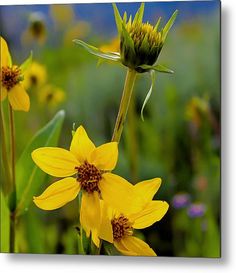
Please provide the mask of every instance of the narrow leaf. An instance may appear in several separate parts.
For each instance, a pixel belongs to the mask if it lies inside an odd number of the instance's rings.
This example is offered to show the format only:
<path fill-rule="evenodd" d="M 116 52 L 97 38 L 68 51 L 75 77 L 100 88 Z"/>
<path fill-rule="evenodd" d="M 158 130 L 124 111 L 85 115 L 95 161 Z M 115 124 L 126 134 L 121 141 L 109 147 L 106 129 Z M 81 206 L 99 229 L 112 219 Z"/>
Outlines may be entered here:
<path fill-rule="evenodd" d="M 126 10 L 123 16 L 123 24 L 125 25 L 127 21 L 127 13 Z"/>
<path fill-rule="evenodd" d="M 30 66 L 32 62 L 33 56 L 33 54 L 31 50 L 29 57 L 21 64 L 20 68 L 22 73 L 24 73 Z"/>
<path fill-rule="evenodd" d="M 16 180 L 17 204 L 16 210 L 18 215 L 24 212 L 32 202 L 33 196 L 37 194 L 39 189 L 47 176 L 36 166 L 31 157 L 32 151 L 40 147 L 52 146 L 56 146 L 58 141 L 62 126 L 65 115 L 65 111 L 59 111 L 54 117 L 46 126 L 39 130 L 25 149 L 17 162 L 16 167 L 16 171 L 17 175 Z"/>
<path fill-rule="evenodd" d="M 0 217 L 0 252 L 3 253 L 9 253 L 9 247 L 10 243 L 9 241 L 10 235 L 9 237 L 10 229 L 10 212 L 4 195 L 1 190 L 0 195 L 0 206 L 1 210 Z"/>
<path fill-rule="evenodd" d="M 163 73 L 168 73 L 173 74 L 174 72 L 174 71 L 162 65 L 158 64 L 153 66 L 147 65 L 143 65 L 139 66 L 140 68 L 149 70 L 153 70 Z"/>
<path fill-rule="evenodd" d="M 146 105 L 152 93 L 155 81 L 155 73 L 152 69 L 150 72 L 151 80 L 151 86 L 147 94 L 142 106 L 141 113 L 141 118 L 143 122 L 144 120 L 143 112 Z"/>
<path fill-rule="evenodd" d="M 134 23 L 142 23 L 144 11 L 145 4 L 143 3 L 141 3 L 141 5 L 136 14 L 134 18 Z"/>
<path fill-rule="evenodd" d="M 115 3 L 112 3 L 113 8 L 114 12 L 115 19 L 117 28 L 119 34 L 121 34 L 122 30 L 122 19 L 119 12 L 117 7 Z"/>
<path fill-rule="evenodd" d="M 163 41 L 164 42 L 170 29 L 174 23 L 176 19 L 178 12 L 178 10 L 176 10 L 172 15 L 171 17 L 165 26 L 162 31 L 162 35 Z"/>
<path fill-rule="evenodd" d="M 154 28 L 155 31 L 158 31 L 159 26 L 161 21 L 161 17 L 160 16 Z"/>
<path fill-rule="evenodd" d="M 134 45 L 134 43 L 131 37 L 130 38 L 130 34 L 127 31 L 124 25 L 122 23 L 122 32 L 124 40 L 124 44 L 128 47 L 132 54 L 135 54 Z"/>
<path fill-rule="evenodd" d="M 76 39 L 72 41 L 79 45 L 80 45 L 86 50 L 90 53 L 100 58 L 106 59 L 112 61 L 118 62 L 120 61 L 120 57 L 119 53 L 106 52 L 106 53 L 103 52 L 97 48 L 84 42 L 81 40 Z"/>

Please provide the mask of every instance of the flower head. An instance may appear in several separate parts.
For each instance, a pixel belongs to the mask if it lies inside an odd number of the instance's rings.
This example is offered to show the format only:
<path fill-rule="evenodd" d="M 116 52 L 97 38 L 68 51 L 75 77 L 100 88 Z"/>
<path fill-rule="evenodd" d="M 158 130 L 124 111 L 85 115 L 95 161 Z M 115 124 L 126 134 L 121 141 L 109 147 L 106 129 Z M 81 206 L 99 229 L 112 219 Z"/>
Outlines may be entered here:
<path fill-rule="evenodd" d="M 110 205 L 118 209 L 123 209 L 127 207 L 132 197 L 132 185 L 119 176 L 111 173 L 116 165 L 118 157 L 118 149 L 116 141 L 104 144 L 96 148 L 94 144 L 90 139 L 84 129 L 81 125 L 74 134 L 69 151 L 61 148 L 51 147 L 38 148 L 32 152 L 32 157 L 35 163 L 46 173 L 55 177 L 65 177 L 49 186 L 40 196 L 34 198 L 34 203 L 40 208 L 44 210 L 53 210 L 61 207 L 76 198 L 80 191 L 82 191 L 82 195 L 80 215 L 80 222 L 86 232 L 88 237 L 91 231 L 98 230 L 100 223 L 100 204 L 99 199 L 102 199 Z M 123 200 L 123 195 L 131 196 Z M 94 243 L 98 246 L 98 241 L 94 239 Z"/>
<path fill-rule="evenodd" d="M 190 195 L 187 193 L 180 193 L 176 194 L 173 198 L 172 203 L 174 208 L 179 209 L 184 208 L 189 205 L 190 201 Z"/>
<path fill-rule="evenodd" d="M 200 203 L 194 203 L 190 205 L 188 209 L 188 213 L 189 217 L 194 218 L 201 217 L 205 214 L 206 210 L 206 206 L 204 204 Z"/>
<path fill-rule="evenodd" d="M 125 255 L 140 256 L 156 256 L 156 253 L 150 248 L 148 244 L 133 235 L 134 233 L 134 229 L 142 229 L 150 226 L 157 221 L 161 220 L 167 211 L 169 206 L 165 201 L 161 201 L 157 200 L 153 201 L 151 200 L 160 186 L 161 182 L 159 178 L 141 182 L 133 186 L 133 199 L 129 206 L 119 211 L 107 206 L 105 202 L 101 201 L 102 217 L 101 225 L 98 233 L 98 237 L 111 243 L 116 247 L 118 251 Z"/>
<path fill-rule="evenodd" d="M 40 87 L 44 84 L 45 84 L 47 77 L 47 72 L 45 67 L 41 64 L 37 62 L 32 62 L 31 67 L 31 69 L 26 72 L 24 76 L 24 81 L 23 83 L 26 89 L 31 88 L 36 88 Z"/>
<path fill-rule="evenodd" d="M 39 89 L 38 92 L 38 98 L 39 102 L 43 105 L 48 105 L 48 106 L 53 108 L 57 106 L 65 100 L 65 92 L 60 88 L 53 85 L 48 84 Z"/>
<path fill-rule="evenodd" d="M 12 61 L 10 53 L 8 49 L 8 46 L 5 40 L 0 36 L 1 49 L 0 62 L 1 63 L 0 70 L 0 83 L 1 87 L 0 96 L 1 102 L 8 96 L 9 102 L 14 110 L 29 111 L 30 105 L 30 100 L 28 94 L 27 94 L 23 85 L 24 78 L 24 74 L 27 69 L 31 63 L 32 59 L 32 53 L 30 57 L 20 66 L 12 64 Z"/>

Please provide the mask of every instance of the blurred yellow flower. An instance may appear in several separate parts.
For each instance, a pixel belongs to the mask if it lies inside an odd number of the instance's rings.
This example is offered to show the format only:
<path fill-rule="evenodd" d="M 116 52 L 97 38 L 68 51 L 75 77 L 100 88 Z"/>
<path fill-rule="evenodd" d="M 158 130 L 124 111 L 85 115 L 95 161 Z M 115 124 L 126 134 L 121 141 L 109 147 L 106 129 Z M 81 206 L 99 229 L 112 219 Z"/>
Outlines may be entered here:
<path fill-rule="evenodd" d="M 29 18 L 29 23 L 28 27 L 23 33 L 21 38 L 22 44 L 29 44 L 35 41 L 40 44 L 43 45 L 46 39 L 46 26 L 44 16 L 39 12 L 35 12 L 31 14 Z"/>
<path fill-rule="evenodd" d="M 70 4 L 66 5 L 56 4 L 52 4 L 54 5 L 50 5 L 50 13 L 55 24 L 56 25 L 60 25 L 58 26 L 63 27 L 67 25 L 74 20 L 75 14 L 74 16 L 73 6 Z"/>
<path fill-rule="evenodd" d="M 90 27 L 89 23 L 88 23 L 84 21 L 79 21 L 68 28 L 67 32 L 65 32 L 64 37 L 64 44 L 72 46 L 72 40 L 76 37 L 84 38 L 89 32 L 90 31 Z"/>
<path fill-rule="evenodd" d="M 112 39 L 110 43 L 102 45 L 99 49 L 103 52 L 119 52 L 120 50 L 120 41 L 119 37 L 115 37 L 117 38 Z"/>
<path fill-rule="evenodd" d="M 159 188 L 161 183 L 161 179 L 157 178 L 141 182 L 133 186 L 134 193 L 132 202 L 124 210 L 120 211 L 108 207 L 105 202 L 101 201 L 102 219 L 100 228 L 98 232 L 98 237 L 111 243 L 115 246 L 118 251 L 125 255 L 136 256 L 156 256 L 156 253 L 150 248 L 148 244 L 133 235 L 134 229 L 142 229 L 150 226 L 161 219 L 166 213 L 169 206 L 167 202 L 158 200 L 152 201 L 152 199 L 156 192 Z M 126 199 L 123 197 L 122 201 Z"/>
<path fill-rule="evenodd" d="M 49 84 L 47 84 L 38 90 L 38 99 L 39 103 L 43 105 L 47 105 L 52 108 L 56 107 L 57 106 L 65 100 L 65 93 L 62 89 Z"/>
<path fill-rule="evenodd" d="M 194 96 L 196 97 L 191 98 L 186 107 L 186 113 L 185 111 L 186 119 L 192 121 L 195 126 L 199 127 L 203 118 L 207 116 L 209 113 L 209 107 L 208 98 L 202 98 L 198 97 Z"/>
<path fill-rule="evenodd" d="M 42 64 L 35 62 L 34 61 L 31 65 L 31 69 L 26 72 L 24 76 L 24 85 L 26 89 L 31 88 L 37 88 L 45 84 L 47 77 L 47 72 L 45 66 L 42 65 Z"/>
<path fill-rule="evenodd" d="M 30 100 L 28 95 L 26 92 L 24 87 L 22 83 L 24 79 L 24 73 L 27 69 L 30 64 L 32 59 L 32 54 L 21 66 L 13 65 L 12 63 L 11 56 L 6 41 L 0 36 L 1 53 L 0 58 L 1 67 L 0 79 L 1 84 L 0 93 L 0 98 L 2 102 L 7 96 L 9 101 L 9 102 L 13 109 L 14 110 L 25 111 L 29 111 L 30 105 Z"/>
<path fill-rule="evenodd" d="M 39 196 L 34 198 L 34 203 L 40 208 L 44 210 L 53 210 L 61 207 L 76 198 L 80 191 L 82 191 L 82 196 L 80 214 L 80 222 L 88 237 L 91 232 L 96 234 L 99 228 L 101 219 L 100 210 L 100 204 L 99 199 L 101 198 L 113 207 L 121 210 L 128 206 L 131 201 L 128 197 L 123 201 L 123 196 L 128 195 L 132 199 L 132 185 L 119 176 L 111 173 L 116 165 L 118 157 L 118 146 L 116 142 L 112 142 L 104 144 L 96 148 L 94 143 L 90 140 L 84 128 L 81 125 L 76 131 L 72 139 L 69 151 L 61 148 L 47 147 L 37 149 L 32 152 L 32 157 L 35 163 L 45 172 L 50 175 L 57 177 L 67 177 L 52 184 Z M 92 239 L 98 247 L 99 242 L 96 236 L 92 235 Z"/>

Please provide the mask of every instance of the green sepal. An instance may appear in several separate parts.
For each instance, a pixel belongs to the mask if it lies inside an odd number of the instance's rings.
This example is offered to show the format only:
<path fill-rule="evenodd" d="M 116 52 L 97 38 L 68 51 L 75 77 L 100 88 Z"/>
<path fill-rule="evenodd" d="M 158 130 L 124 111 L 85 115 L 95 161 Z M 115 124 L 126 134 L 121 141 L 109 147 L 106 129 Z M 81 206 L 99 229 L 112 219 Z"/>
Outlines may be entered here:
<path fill-rule="evenodd" d="M 152 93 L 155 81 L 155 74 L 154 70 L 152 70 L 150 71 L 151 81 L 151 86 L 146 96 L 141 109 L 141 118 L 143 122 L 144 120 L 143 112 L 146 105 L 148 101 L 149 100 Z"/>
<path fill-rule="evenodd" d="M 135 15 L 133 22 L 134 24 L 137 23 L 142 23 L 144 11 L 145 4 L 143 3 L 141 3 L 140 7 Z"/>
<path fill-rule="evenodd" d="M 72 41 L 77 44 L 82 46 L 86 50 L 90 53 L 100 58 L 106 59 L 111 61 L 118 62 L 120 61 L 120 55 L 117 53 L 107 52 L 105 53 L 100 50 L 97 48 L 84 42 L 81 40 L 76 39 Z"/>
<path fill-rule="evenodd" d="M 32 63 L 33 57 L 33 53 L 31 50 L 29 57 L 21 64 L 20 68 L 22 73 L 23 73 L 29 68 Z"/>
<path fill-rule="evenodd" d="M 125 10 L 123 17 L 123 24 L 125 25 L 127 21 L 127 12 Z"/>
<path fill-rule="evenodd" d="M 165 26 L 162 30 L 162 38 L 163 42 L 164 42 L 170 29 L 174 23 L 176 19 L 178 12 L 178 10 L 176 10 L 172 15 L 168 22 L 167 22 Z"/>
<path fill-rule="evenodd" d="M 121 17 L 117 7 L 115 3 L 112 3 L 113 8 L 114 12 L 115 19 L 117 28 L 119 34 L 121 34 L 122 30 L 122 21 L 123 21 Z"/>
<path fill-rule="evenodd" d="M 162 73 L 166 73 L 173 74 L 174 72 L 174 71 L 162 65 L 158 64 L 153 66 L 147 65 L 142 65 L 138 67 L 146 70 L 154 70 Z"/>
<path fill-rule="evenodd" d="M 161 17 L 160 16 L 154 28 L 155 31 L 158 31 L 159 26 L 161 21 Z"/>

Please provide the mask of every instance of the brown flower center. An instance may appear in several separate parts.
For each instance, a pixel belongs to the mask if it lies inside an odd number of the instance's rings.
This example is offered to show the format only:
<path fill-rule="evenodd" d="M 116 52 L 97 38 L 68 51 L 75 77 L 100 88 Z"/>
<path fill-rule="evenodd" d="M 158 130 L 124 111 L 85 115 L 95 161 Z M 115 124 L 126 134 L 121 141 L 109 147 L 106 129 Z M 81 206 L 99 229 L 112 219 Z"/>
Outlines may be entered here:
<path fill-rule="evenodd" d="M 133 234 L 133 229 L 132 225 L 128 219 L 123 215 L 121 214 L 118 218 L 114 218 L 111 222 L 113 231 L 113 239 L 118 241 L 122 239 L 124 236 L 128 236 Z"/>
<path fill-rule="evenodd" d="M 81 186 L 81 189 L 87 191 L 88 193 L 92 193 L 95 191 L 101 192 L 100 191 L 98 185 L 98 184 L 102 177 L 102 172 L 96 168 L 93 164 L 89 164 L 88 162 L 84 162 L 84 164 L 80 166 L 75 168 L 77 171 L 77 181 L 80 182 Z"/>
<path fill-rule="evenodd" d="M 8 67 L 2 67 L 0 80 L 2 81 L 2 85 L 9 91 L 17 84 L 22 80 L 21 75 L 21 69 L 17 66 L 10 67 L 6 66 Z"/>

